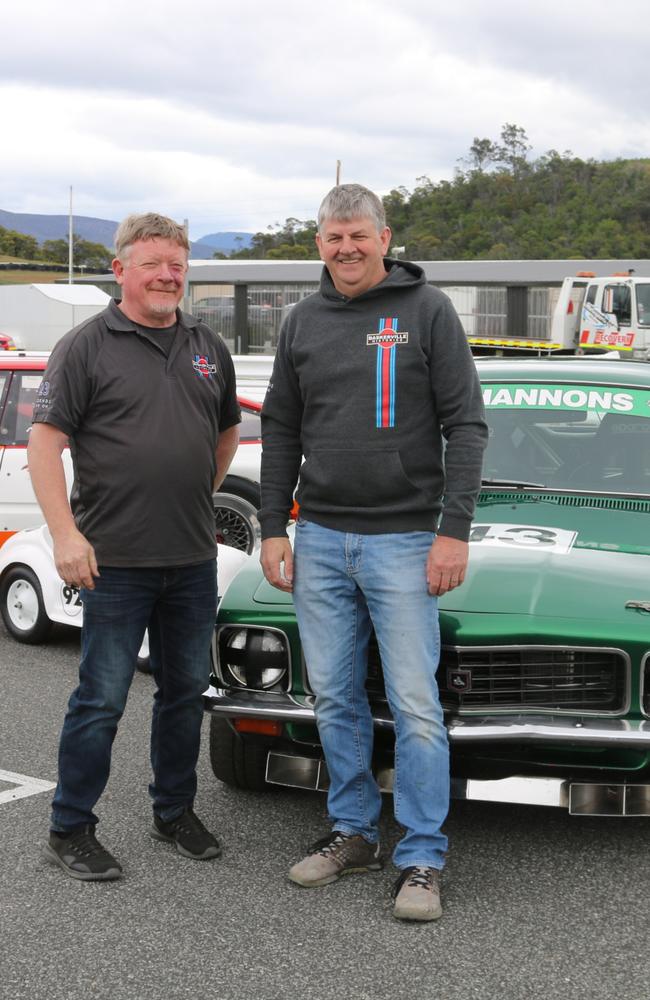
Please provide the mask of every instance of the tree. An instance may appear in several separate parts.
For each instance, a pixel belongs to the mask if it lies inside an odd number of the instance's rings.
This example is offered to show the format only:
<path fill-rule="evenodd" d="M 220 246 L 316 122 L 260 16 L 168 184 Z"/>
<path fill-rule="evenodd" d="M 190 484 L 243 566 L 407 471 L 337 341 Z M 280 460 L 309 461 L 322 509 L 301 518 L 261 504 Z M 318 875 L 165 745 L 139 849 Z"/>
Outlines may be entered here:
<path fill-rule="evenodd" d="M 267 232 L 259 232 L 253 235 L 249 248 L 238 250 L 231 253 L 231 259 L 318 259 L 318 254 L 315 242 L 315 237 L 317 230 L 317 224 L 315 220 L 301 220 L 291 217 L 287 219 L 282 227 L 278 222 L 267 228 Z"/>
<path fill-rule="evenodd" d="M 38 258 L 39 252 L 38 241 L 33 237 L 13 230 L 9 230 L 0 226 L 0 252 L 7 255 L 32 260 Z"/>
<path fill-rule="evenodd" d="M 469 161 L 472 167 L 479 172 L 482 172 L 484 166 L 499 159 L 499 155 L 500 151 L 498 145 L 491 140 L 486 138 L 482 139 L 475 137 L 469 151 Z"/>
<path fill-rule="evenodd" d="M 514 174 L 520 171 L 525 164 L 527 155 L 531 148 L 525 129 L 519 126 L 507 122 L 502 128 L 501 135 L 502 146 L 495 146 L 498 161 L 506 164 Z"/>
<path fill-rule="evenodd" d="M 113 253 L 102 244 L 85 240 L 73 233 L 73 265 L 110 269 Z M 69 258 L 69 242 L 67 238 L 52 240 L 45 240 L 41 248 L 41 255 L 44 259 L 58 263 L 67 263 Z"/>

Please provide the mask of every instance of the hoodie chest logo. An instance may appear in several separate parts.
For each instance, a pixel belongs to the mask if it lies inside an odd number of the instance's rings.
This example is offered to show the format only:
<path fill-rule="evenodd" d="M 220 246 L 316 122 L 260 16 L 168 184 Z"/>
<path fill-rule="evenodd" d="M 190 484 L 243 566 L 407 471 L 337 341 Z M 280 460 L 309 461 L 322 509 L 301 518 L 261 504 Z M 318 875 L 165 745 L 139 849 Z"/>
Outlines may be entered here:
<path fill-rule="evenodd" d="M 398 345 L 408 343 L 408 332 L 398 332 L 398 317 L 379 318 L 378 333 L 368 334 L 366 340 L 367 346 L 376 346 L 377 350 L 376 369 L 376 427 L 380 429 L 395 427 L 396 377 L 396 354 Z"/>

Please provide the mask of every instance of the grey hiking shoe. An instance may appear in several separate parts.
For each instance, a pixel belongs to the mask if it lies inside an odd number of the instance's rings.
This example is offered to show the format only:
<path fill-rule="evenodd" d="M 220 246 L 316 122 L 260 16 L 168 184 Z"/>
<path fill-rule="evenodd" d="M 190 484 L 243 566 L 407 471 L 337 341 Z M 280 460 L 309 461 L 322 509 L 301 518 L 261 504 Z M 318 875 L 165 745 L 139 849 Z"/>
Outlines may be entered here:
<path fill-rule="evenodd" d="M 60 866 L 71 878 L 88 881 L 106 881 L 121 878 L 122 868 L 116 860 L 96 839 L 93 825 L 87 825 L 64 835 L 54 832 L 50 833 L 49 840 L 43 851 L 44 858 L 49 862 Z"/>
<path fill-rule="evenodd" d="M 431 921 L 442 917 L 442 909 L 440 899 L 440 871 L 431 867 L 424 867 L 412 866 L 404 869 L 395 883 L 393 894 L 395 900 L 393 914 L 396 919 L 416 921 Z"/>
<path fill-rule="evenodd" d="M 336 880 L 341 876 L 348 873 L 380 870 L 382 866 L 380 859 L 380 843 L 372 844 L 359 835 L 352 835 L 338 831 L 334 831 L 313 844 L 305 858 L 290 869 L 288 878 L 303 887 L 317 887 L 326 885 Z"/>

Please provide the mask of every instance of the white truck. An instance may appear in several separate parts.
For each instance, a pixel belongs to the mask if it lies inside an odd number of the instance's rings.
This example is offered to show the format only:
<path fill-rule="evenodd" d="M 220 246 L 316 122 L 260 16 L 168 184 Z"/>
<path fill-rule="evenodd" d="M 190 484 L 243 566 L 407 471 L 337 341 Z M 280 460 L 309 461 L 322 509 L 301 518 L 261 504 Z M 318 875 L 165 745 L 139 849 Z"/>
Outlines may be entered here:
<path fill-rule="evenodd" d="M 468 340 L 477 353 L 518 354 L 586 354 L 616 352 L 627 359 L 650 360 L 650 277 L 636 277 L 631 273 L 597 276 L 590 272 L 579 272 L 576 276 L 564 278 L 546 335 L 535 339 L 527 337 L 485 337 L 469 335 Z"/>

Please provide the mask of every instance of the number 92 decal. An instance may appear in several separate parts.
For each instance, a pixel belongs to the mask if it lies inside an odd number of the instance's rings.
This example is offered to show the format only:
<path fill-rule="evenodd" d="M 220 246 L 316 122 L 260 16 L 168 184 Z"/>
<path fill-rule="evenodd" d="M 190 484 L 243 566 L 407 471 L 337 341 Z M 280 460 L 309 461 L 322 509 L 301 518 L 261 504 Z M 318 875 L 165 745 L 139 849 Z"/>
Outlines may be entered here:
<path fill-rule="evenodd" d="M 577 533 L 563 529 L 517 524 L 482 524 L 473 524 L 469 539 L 470 543 L 492 546 L 525 548 L 552 551 L 557 554 L 567 554 L 571 549 L 577 537 Z"/>
<path fill-rule="evenodd" d="M 75 617 L 81 613 L 82 609 L 82 604 L 78 588 L 62 584 L 61 589 L 61 596 L 63 609 L 64 613 L 70 617 Z"/>

